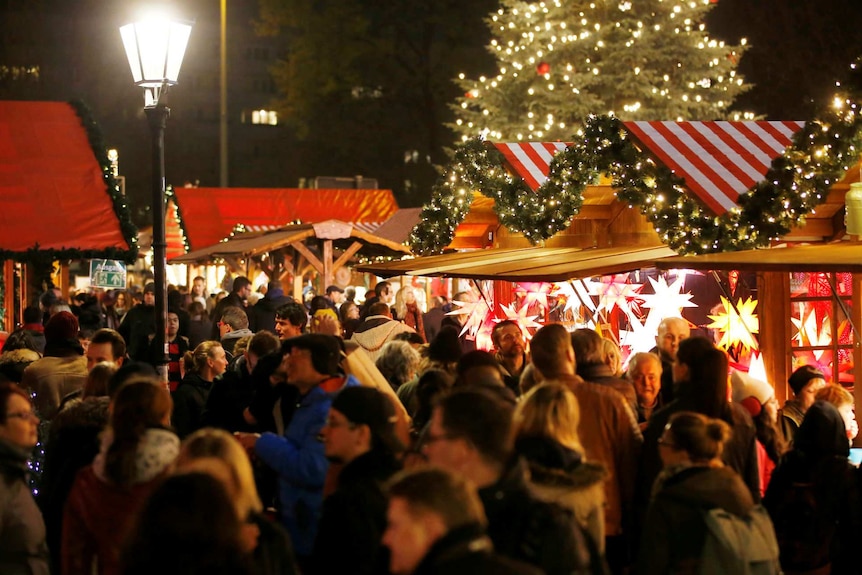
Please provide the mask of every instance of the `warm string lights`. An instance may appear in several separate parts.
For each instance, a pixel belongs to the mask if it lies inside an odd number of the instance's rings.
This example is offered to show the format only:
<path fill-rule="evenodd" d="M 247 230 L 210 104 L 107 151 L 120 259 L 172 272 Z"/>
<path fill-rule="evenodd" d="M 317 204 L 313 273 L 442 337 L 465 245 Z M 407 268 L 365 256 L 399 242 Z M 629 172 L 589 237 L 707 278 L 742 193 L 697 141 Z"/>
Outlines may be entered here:
<path fill-rule="evenodd" d="M 495 200 L 495 209 L 502 225 L 537 244 L 565 228 L 581 206 L 585 186 L 594 182 L 600 174 L 610 174 L 618 199 L 642 211 L 665 244 L 682 254 L 750 249 L 767 246 L 797 226 L 825 199 L 829 189 L 857 159 L 862 142 L 862 123 L 857 102 L 841 94 L 819 119 L 807 122 L 794 136 L 792 145 L 776 158 L 763 179 L 739 197 L 738 206 L 720 216 L 714 215 L 686 191 L 685 182 L 637 148 L 618 119 L 611 116 L 589 116 L 569 146 L 551 161 L 549 179 L 533 194 L 519 178 L 514 178 L 503 171 L 501 155 L 475 139 L 457 147 L 453 161 L 433 190 L 432 202 L 423 209 L 422 220 L 412 233 L 411 246 L 416 254 L 440 253 L 453 239 L 456 227 L 467 214 L 474 190 Z"/>
<path fill-rule="evenodd" d="M 182 240 L 184 252 L 187 253 L 191 250 L 190 245 L 185 228 L 184 222 L 174 188 L 172 185 L 166 185 L 165 200 L 168 207 L 172 209 L 172 213 L 173 217 L 177 223 Z"/>
<path fill-rule="evenodd" d="M 517 0 L 502 0 L 500 9 L 487 19 L 493 39 L 488 49 L 497 58 L 498 70 L 495 76 L 468 80 L 462 73 L 458 80 L 465 93 L 455 108 L 458 116 L 454 127 L 465 140 L 478 135 L 497 141 L 565 141 L 588 114 L 606 113 L 627 120 L 676 120 L 753 119 L 752 114 L 731 114 L 728 109 L 737 96 L 749 88 L 735 70 L 747 42 L 743 39 L 738 47 L 710 38 L 703 23 L 706 14 L 715 6 L 707 0 L 571 1 L 553 0 L 529 3 Z"/>

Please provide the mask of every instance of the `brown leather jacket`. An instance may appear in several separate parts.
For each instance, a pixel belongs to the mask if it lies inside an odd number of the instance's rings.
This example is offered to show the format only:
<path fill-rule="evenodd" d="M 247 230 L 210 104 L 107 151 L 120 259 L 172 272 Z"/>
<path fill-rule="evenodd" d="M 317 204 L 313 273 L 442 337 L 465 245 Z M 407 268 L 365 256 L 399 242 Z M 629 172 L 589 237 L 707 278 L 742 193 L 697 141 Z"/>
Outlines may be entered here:
<path fill-rule="evenodd" d="M 573 391 L 579 402 L 581 419 L 578 430 L 581 442 L 585 450 L 586 460 L 603 464 L 609 472 L 604 484 L 607 504 L 605 511 L 605 532 L 607 536 L 620 535 L 632 525 L 632 508 L 640 449 L 643 439 L 635 418 L 622 395 L 612 387 L 587 382 L 575 375 L 560 375 L 547 380 L 563 383 Z"/>

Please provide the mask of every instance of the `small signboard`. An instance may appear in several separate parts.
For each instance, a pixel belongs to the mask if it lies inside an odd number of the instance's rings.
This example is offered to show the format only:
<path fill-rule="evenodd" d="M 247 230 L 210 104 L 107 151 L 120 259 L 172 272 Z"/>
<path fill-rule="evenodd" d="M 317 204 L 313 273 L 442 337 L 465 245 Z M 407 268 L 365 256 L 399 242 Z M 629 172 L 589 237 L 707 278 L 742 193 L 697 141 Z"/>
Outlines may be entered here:
<path fill-rule="evenodd" d="M 90 263 L 90 283 L 91 287 L 98 287 L 112 289 L 125 289 L 126 285 L 126 265 L 123 261 L 113 260 L 93 259 Z"/>

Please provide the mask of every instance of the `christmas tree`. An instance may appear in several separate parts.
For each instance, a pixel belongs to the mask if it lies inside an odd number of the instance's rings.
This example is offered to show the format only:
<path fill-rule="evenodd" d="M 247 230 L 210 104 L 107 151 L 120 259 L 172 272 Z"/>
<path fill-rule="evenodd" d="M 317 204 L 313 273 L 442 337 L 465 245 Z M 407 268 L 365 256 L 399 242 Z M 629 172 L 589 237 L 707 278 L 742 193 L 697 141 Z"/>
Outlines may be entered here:
<path fill-rule="evenodd" d="M 735 70 L 746 41 L 735 47 L 709 37 L 702 21 L 714 4 L 708 0 L 549 0 L 545 2 L 501 1 L 501 8 L 487 20 L 493 36 L 489 49 L 498 59 L 498 74 L 473 80 L 461 77 L 459 83 L 466 92 L 456 107 L 458 119 L 454 128 L 465 138 L 481 135 L 497 141 L 535 141 L 568 140 L 588 114 L 613 114 L 624 120 L 688 120 L 749 119 L 749 115 L 733 115 L 728 111 L 735 98 L 749 88 Z"/>

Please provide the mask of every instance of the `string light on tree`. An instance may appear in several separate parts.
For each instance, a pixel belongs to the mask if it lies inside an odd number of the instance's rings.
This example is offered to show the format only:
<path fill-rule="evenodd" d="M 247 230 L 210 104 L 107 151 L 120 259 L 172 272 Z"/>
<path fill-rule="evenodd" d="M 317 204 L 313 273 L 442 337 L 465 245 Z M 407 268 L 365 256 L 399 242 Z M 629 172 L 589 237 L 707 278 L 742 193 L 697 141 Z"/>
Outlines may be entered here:
<path fill-rule="evenodd" d="M 500 8 L 488 19 L 492 38 L 488 50 L 497 57 L 497 74 L 472 80 L 461 75 L 459 82 L 467 95 L 459 100 L 457 129 L 465 139 L 486 132 L 491 139 L 509 141 L 566 140 L 575 126 L 591 113 L 616 114 L 626 120 L 731 118 L 729 107 L 737 96 L 749 88 L 736 72 L 736 65 L 745 48 L 744 39 L 737 47 L 710 38 L 703 23 L 707 13 L 715 6 L 708 0 L 675 3 L 664 0 L 624 0 L 616 2 L 538 2 L 526 4 L 519 0 L 502 0 Z M 532 67 L 537 74 L 524 73 Z"/>

